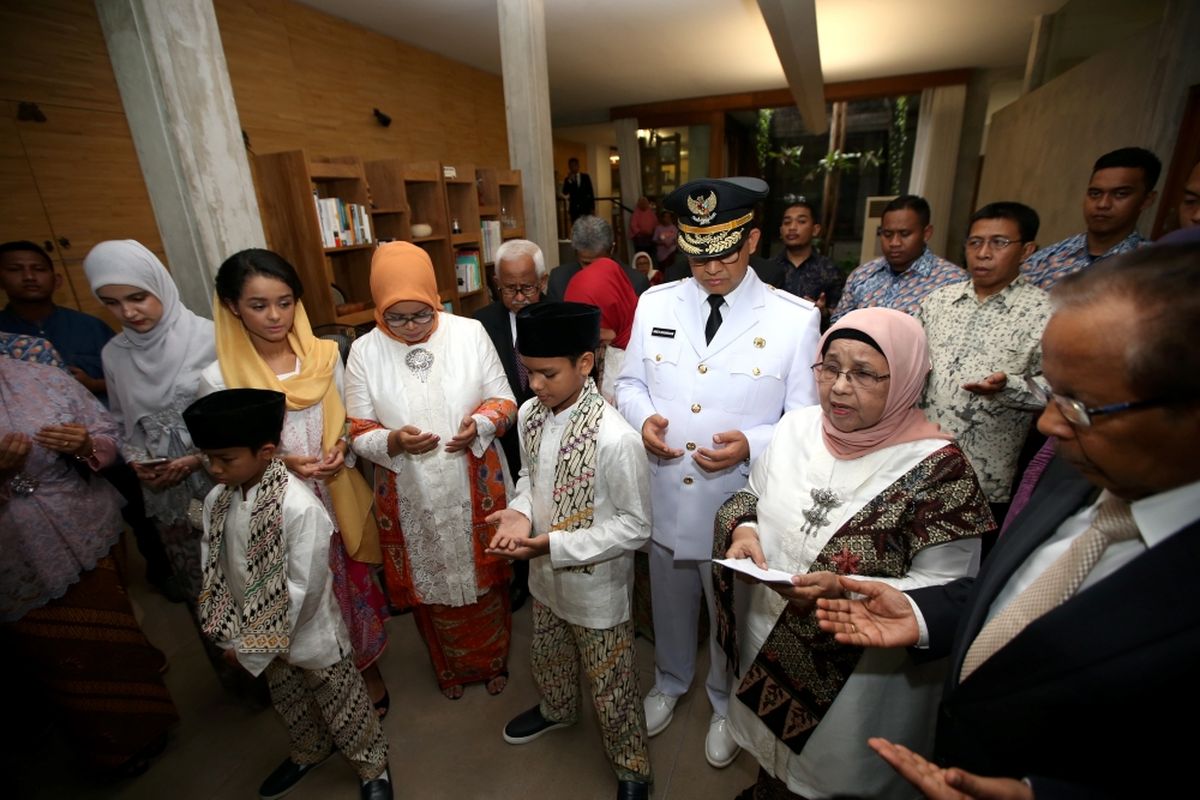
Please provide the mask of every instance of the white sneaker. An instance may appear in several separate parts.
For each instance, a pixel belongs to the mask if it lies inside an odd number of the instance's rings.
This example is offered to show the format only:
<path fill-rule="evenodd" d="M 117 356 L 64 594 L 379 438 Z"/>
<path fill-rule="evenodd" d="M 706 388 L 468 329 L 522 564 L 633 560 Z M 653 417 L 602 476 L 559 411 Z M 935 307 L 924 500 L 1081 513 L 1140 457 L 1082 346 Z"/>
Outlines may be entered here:
<path fill-rule="evenodd" d="M 679 698 L 669 696 L 661 692 L 656 688 L 652 688 L 644 701 L 644 707 L 648 736 L 653 737 L 665 730 L 672 720 L 674 708 Z"/>
<path fill-rule="evenodd" d="M 726 717 L 714 713 L 711 718 L 705 744 L 705 753 L 708 763 L 712 766 L 719 769 L 729 766 L 737 757 L 741 749 L 734 740 L 729 730 L 729 723 Z"/>

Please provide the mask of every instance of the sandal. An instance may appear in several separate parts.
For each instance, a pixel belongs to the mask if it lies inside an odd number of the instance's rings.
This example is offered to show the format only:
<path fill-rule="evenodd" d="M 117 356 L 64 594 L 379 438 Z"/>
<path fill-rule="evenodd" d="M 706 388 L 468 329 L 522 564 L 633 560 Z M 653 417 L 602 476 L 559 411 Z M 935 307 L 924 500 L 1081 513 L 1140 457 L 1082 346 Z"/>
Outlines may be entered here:
<path fill-rule="evenodd" d="M 382 698 L 377 701 L 373 701 L 373 706 L 380 720 L 384 719 L 387 715 L 390 708 L 390 694 L 385 687 L 385 692 Z"/>
<path fill-rule="evenodd" d="M 507 669 L 492 678 L 486 683 L 485 688 L 489 695 L 494 696 L 499 695 L 506 687 L 509 675 Z M 496 683 L 499 681 L 501 682 L 497 688 Z"/>

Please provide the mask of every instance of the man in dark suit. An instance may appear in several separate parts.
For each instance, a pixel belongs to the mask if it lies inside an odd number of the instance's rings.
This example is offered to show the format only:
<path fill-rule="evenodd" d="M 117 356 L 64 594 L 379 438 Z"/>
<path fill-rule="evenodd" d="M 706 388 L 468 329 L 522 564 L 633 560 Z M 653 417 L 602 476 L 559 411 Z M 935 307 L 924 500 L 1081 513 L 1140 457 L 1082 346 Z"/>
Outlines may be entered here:
<path fill-rule="evenodd" d="M 551 270 L 547 292 L 547 300 L 563 301 L 567 285 L 572 277 L 597 259 L 606 257 L 611 258 L 614 241 L 613 229 L 607 221 L 599 217 L 587 215 L 580 218 L 572 228 L 572 245 L 577 258 L 577 262 L 563 264 Z M 628 277 L 636 294 L 640 296 L 650 285 L 646 275 L 629 266 L 621 264 L 622 268 Z"/>
<path fill-rule="evenodd" d="M 570 158 L 568 162 L 569 173 L 563 182 L 561 194 L 568 202 L 568 212 L 572 224 L 581 216 L 593 214 L 595 209 L 595 199 L 593 187 L 589 176 L 580 172 L 580 166 L 578 158 Z"/>
<path fill-rule="evenodd" d="M 524 367 L 517 355 L 515 317 L 520 308 L 539 302 L 545 290 L 547 278 L 543 254 L 538 244 L 522 239 L 513 239 L 504 242 L 496 251 L 496 279 L 501 299 L 477 311 L 474 316 L 484 327 L 493 343 L 504 368 L 509 385 L 519 406 L 533 396 Z M 501 440 L 511 478 L 516 482 L 521 466 L 521 459 L 518 430 L 514 423 Z M 520 608 L 528 597 L 528 561 L 514 561 L 514 579 L 510 590 L 513 610 Z"/>
<path fill-rule="evenodd" d="M 871 746 L 928 796 L 961 798 L 1162 797 L 1193 793 L 1188 772 L 1195 738 L 1178 730 L 1200 716 L 1200 606 L 1193 591 L 1200 564 L 1200 309 L 1200 245 L 1153 247 L 1101 262 L 1060 282 L 1052 296 L 1056 308 L 1043 337 L 1046 404 L 1038 429 L 1058 439 L 1057 454 L 1028 504 L 997 544 L 977 577 L 904 594 L 877 582 L 841 579 L 843 588 L 866 599 L 820 599 L 820 626 L 847 645 L 926 647 L 933 656 L 948 655 L 949 673 L 938 722 L 936 761 L 955 767 L 943 770 L 901 746 L 875 739 Z"/>

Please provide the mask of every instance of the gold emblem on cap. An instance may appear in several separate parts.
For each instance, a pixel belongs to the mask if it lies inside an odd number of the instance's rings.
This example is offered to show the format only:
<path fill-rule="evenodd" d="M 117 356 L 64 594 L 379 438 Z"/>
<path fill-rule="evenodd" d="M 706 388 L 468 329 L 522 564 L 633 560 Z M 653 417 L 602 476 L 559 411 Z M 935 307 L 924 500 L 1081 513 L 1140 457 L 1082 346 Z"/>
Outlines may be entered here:
<path fill-rule="evenodd" d="M 715 217 L 717 208 L 717 196 L 715 191 L 711 191 L 706 199 L 687 197 L 687 207 L 697 223 L 701 225 L 706 225 Z"/>
<path fill-rule="evenodd" d="M 765 347 L 766 342 L 764 338 L 758 337 L 753 340 L 754 347 L 761 349 Z"/>

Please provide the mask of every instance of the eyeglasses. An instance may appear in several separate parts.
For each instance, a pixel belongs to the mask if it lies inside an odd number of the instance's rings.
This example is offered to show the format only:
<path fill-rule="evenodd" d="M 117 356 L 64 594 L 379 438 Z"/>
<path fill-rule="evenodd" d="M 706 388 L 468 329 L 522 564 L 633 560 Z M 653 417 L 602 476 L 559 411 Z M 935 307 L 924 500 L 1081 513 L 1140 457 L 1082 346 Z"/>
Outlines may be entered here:
<path fill-rule="evenodd" d="M 502 285 L 499 288 L 501 293 L 507 297 L 513 297 L 517 295 L 522 295 L 526 297 L 532 297 L 538 295 L 541 290 L 539 285 L 526 284 L 514 285 L 516 286 Z"/>
<path fill-rule="evenodd" d="M 403 315 L 384 313 L 383 318 L 386 324 L 391 327 L 402 327 L 410 324 L 423 325 L 428 324 L 434 317 L 435 312 L 432 310 L 426 310 L 410 315 Z"/>
<path fill-rule="evenodd" d="M 832 384 L 837 382 L 839 376 L 845 375 L 848 382 L 855 388 L 872 389 L 891 376 L 889 375 L 878 375 L 872 372 L 859 369 L 841 370 L 837 364 L 829 363 L 815 363 L 811 368 L 817 381 L 823 384 Z"/>
<path fill-rule="evenodd" d="M 1015 240 L 1000 236 L 994 236 L 989 238 L 977 236 L 967 238 L 964 242 L 966 249 L 973 251 L 980 250 L 986 242 L 990 246 L 992 250 L 1003 250 L 1013 244 L 1019 244 L 1022 240 Z"/>
<path fill-rule="evenodd" d="M 1076 427 L 1091 427 L 1092 417 L 1166 404 L 1166 400 L 1161 398 L 1114 403 L 1096 407 L 1088 407 L 1081 401 L 1054 392 L 1042 376 L 1027 376 L 1025 380 L 1027 387 L 1037 401 L 1045 407 L 1052 399 L 1065 419 Z"/>
<path fill-rule="evenodd" d="M 743 247 L 739 246 L 736 250 L 722 258 L 718 259 L 712 258 L 708 259 L 698 258 L 688 258 L 688 262 L 691 269 L 700 269 L 714 261 L 726 266 L 731 266 L 737 263 L 740 257 Z"/>

